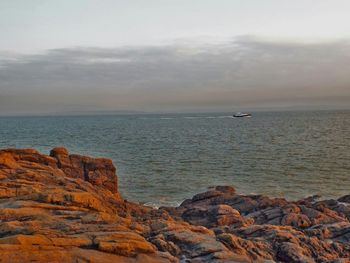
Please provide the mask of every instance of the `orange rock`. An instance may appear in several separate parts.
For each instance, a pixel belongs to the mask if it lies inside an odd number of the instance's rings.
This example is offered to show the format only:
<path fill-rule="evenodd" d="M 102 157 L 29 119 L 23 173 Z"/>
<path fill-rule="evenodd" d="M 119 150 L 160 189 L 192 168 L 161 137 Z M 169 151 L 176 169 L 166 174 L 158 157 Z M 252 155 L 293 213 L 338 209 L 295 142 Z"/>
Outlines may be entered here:
<path fill-rule="evenodd" d="M 98 245 L 98 249 L 102 251 L 125 256 L 134 256 L 140 253 L 154 253 L 155 249 L 153 245 L 145 240 L 142 236 L 131 232 L 119 232 L 106 235 L 100 235 L 94 238 L 94 243 Z"/>
<path fill-rule="evenodd" d="M 50 245 L 52 244 L 51 240 L 42 235 L 13 235 L 15 236 L 10 236 L 2 238 L 0 238 L 0 244 L 6 244 L 21 245 L 26 246 L 31 245 Z"/>
<path fill-rule="evenodd" d="M 0 151 L 0 168 L 4 169 L 14 169 L 18 168 L 18 165 L 12 154 L 8 152 L 4 151 Z"/>
<path fill-rule="evenodd" d="M 345 262 L 350 256 L 350 208 L 347 204 L 348 196 L 338 200 L 325 200 L 316 202 L 312 199 L 305 199 L 295 202 L 258 195 L 237 195 L 233 187 L 219 186 L 208 192 L 198 194 L 187 200 L 179 207 L 155 209 L 123 200 L 118 192 L 116 170 L 111 160 L 70 154 L 65 148 L 54 148 L 49 157 L 31 149 L 9 149 L 0 151 L 0 262 L 10 263 L 25 262 L 124 262 L 132 263 L 165 262 L 248 262 Z"/>
<path fill-rule="evenodd" d="M 67 247 L 67 246 L 80 247 L 87 247 L 92 245 L 93 244 L 92 240 L 85 236 L 70 236 L 68 237 L 54 237 L 50 238 L 51 241 L 54 246 Z"/>

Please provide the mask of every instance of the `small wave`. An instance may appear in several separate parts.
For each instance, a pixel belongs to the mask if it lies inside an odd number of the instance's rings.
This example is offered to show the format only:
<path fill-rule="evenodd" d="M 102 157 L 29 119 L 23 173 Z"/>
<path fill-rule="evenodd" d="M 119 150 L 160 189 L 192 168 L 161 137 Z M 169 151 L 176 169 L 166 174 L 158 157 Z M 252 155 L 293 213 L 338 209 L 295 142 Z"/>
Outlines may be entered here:
<path fill-rule="evenodd" d="M 207 119 L 211 119 L 226 118 L 233 118 L 233 116 L 187 116 L 182 118 L 187 119 L 202 119 L 200 118 L 204 119 L 203 118 Z"/>
<path fill-rule="evenodd" d="M 234 118 L 234 117 L 230 115 L 228 116 L 219 116 L 216 118 Z"/>
<path fill-rule="evenodd" d="M 149 206 L 154 208 L 157 209 L 158 209 L 163 206 L 172 207 L 179 207 L 180 205 L 184 200 L 180 201 L 172 201 L 166 202 L 168 201 L 160 202 L 148 202 L 144 203 L 145 206 Z"/>

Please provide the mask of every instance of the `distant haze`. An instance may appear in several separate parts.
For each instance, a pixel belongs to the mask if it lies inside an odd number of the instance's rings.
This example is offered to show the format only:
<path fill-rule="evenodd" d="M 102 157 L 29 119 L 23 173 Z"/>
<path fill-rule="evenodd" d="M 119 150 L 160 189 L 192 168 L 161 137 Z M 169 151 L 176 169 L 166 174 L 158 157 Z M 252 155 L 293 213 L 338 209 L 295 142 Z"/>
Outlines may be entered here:
<path fill-rule="evenodd" d="M 283 1 L 279 0 L 255 1 L 192 1 L 173 0 L 135 1 L 15 1 L 0 2 L 0 31 L 2 38 L 0 45 L 0 115 L 27 114 L 50 114 L 119 111 L 161 112 L 262 110 L 325 109 L 350 108 L 350 17 L 345 10 L 350 10 L 350 3 L 346 1 Z"/>

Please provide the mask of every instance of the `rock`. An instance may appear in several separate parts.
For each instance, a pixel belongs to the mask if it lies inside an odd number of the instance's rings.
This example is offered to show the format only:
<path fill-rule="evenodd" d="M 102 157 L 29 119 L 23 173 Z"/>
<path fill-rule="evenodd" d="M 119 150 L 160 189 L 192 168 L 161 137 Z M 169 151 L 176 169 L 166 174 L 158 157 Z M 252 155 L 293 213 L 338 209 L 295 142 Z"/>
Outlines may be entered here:
<path fill-rule="evenodd" d="M 240 212 L 230 206 L 226 205 L 213 205 L 215 206 L 201 207 L 197 207 L 186 210 L 182 215 L 183 219 L 192 224 L 197 225 L 202 225 L 208 227 L 222 226 L 236 224 L 242 225 L 247 221 L 241 217 Z"/>
<path fill-rule="evenodd" d="M 223 193 L 234 194 L 235 192 L 235 188 L 231 186 L 217 186 L 216 185 L 215 190 Z"/>
<path fill-rule="evenodd" d="M 304 231 L 310 236 L 317 236 L 319 239 L 324 240 L 330 240 L 339 241 L 343 243 L 350 243 L 350 223 L 348 222 L 339 222 L 337 223 L 321 225 L 316 225 Z"/>
<path fill-rule="evenodd" d="M 213 225 L 215 226 L 219 226 L 230 225 L 234 223 L 241 222 L 243 221 L 239 212 L 235 209 L 230 206 L 226 205 L 217 205 L 212 207 L 211 207 L 208 212 L 209 216 L 208 217 L 213 221 Z"/>
<path fill-rule="evenodd" d="M 310 253 L 306 250 L 293 243 L 287 242 L 283 242 L 279 247 L 278 251 L 277 252 L 277 259 L 283 262 L 296 262 L 315 263 L 316 261 L 312 259 Z"/>
<path fill-rule="evenodd" d="M 56 158 L 56 159 L 60 159 L 61 156 L 61 158 L 65 156 L 67 156 L 68 158 L 69 153 L 67 149 L 63 147 L 57 147 L 53 149 L 50 152 L 50 156 L 52 156 Z"/>
<path fill-rule="evenodd" d="M 11 236 L 0 238 L 0 244 L 13 244 L 26 246 L 31 245 L 50 245 L 52 244 L 51 240 L 42 235 L 13 235 L 15 236 Z"/>
<path fill-rule="evenodd" d="M 68 248 L 63 248 L 55 246 L 29 246 L 24 248 L 18 245 L 8 245 L 0 247 L 1 262 L 19 263 L 28 262 L 80 262 L 86 262 L 97 263 L 101 262 L 108 263 L 155 263 L 178 262 L 177 260 L 165 254 L 160 254 L 160 256 L 145 254 L 140 254 L 135 257 L 126 257 L 103 252 L 91 249 L 86 249 L 74 247 Z"/>
<path fill-rule="evenodd" d="M 130 214 L 141 215 L 150 209 L 131 203 L 125 203 L 117 191 L 117 177 L 115 173 L 115 168 L 110 160 L 93 158 L 75 155 L 69 155 L 67 150 L 63 148 L 57 148 L 50 152 L 52 156 L 43 155 L 34 150 L 20 150 L 12 149 L 0 151 L 0 216 L 0 262 L 47 262 L 49 258 L 53 262 L 79 262 L 85 258 L 85 262 L 177 262 L 169 253 L 156 251 L 155 246 L 145 240 L 148 227 L 138 224 L 138 218 L 131 219 Z M 83 177 L 84 169 L 88 174 L 88 178 Z"/>
<path fill-rule="evenodd" d="M 184 230 L 182 231 L 171 231 L 164 233 L 166 239 L 172 242 L 178 246 L 184 255 L 190 258 L 196 258 L 204 255 L 208 255 L 217 252 L 225 252 L 229 254 L 232 253 L 220 242 L 216 241 L 215 237 L 200 233 L 193 232 L 193 231 Z"/>
<path fill-rule="evenodd" d="M 338 199 L 339 203 L 340 202 L 350 203 L 350 195 L 346 195 Z"/>
<path fill-rule="evenodd" d="M 220 191 L 207 191 L 209 192 L 205 192 L 203 193 L 197 194 L 194 196 L 193 196 L 192 200 L 193 202 L 200 201 L 208 199 L 215 197 L 221 196 L 222 194 L 222 192 Z"/>
<path fill-rule="evenodd" d="M 54 148 L 49 156 L 41 154 L 33 149 L 9 149 L 0 151 L 0 262 L 137 262 L 141 263 L 154 262 L 291 262 L 349 262 L 350 254 L 350 208 L 347 195 L 336 200 L 318 200 L 313 197 L 294 202 L 260 195 L 238 195 L 231 186 L 218 186 L 207 192 L 200 193 L 185 201 L 178 207 L 164 207 L 157 209 L 126 201 L 119 195 L 116 171 L 111 160 L 71 154 L 64 148 Z"/>
<path fill-rule="evenodd" d="M 281 225 L 288 225 L 293 226 L 299 228 L 306 228 L 310 226 L 311 225 L 311 221 L 310 220 L 306 215 L 294 213 L 290 213 L 284 216 L 283 217 L 281 221 Z"/>
<path fill-rule="evenodd" d="M 246 262 L 253 260 L 257 261 L 258 260 L 262 261 L 273 260 L 273 250 L 271 246 L 268 242 L 260 241 L 253 241 L 244 239 L 228 233 L 218 234 L 217 238 L 224 244 L 234 253 L 241 256 L 241 261 Z"/>
<path fill-rule="evenodd" d="M 142 236 L 132 232 L 116 232 L 111 234 L 105 235 L 106 234 L 96 236 L 93 242 L 98 246 L 98 250 L 105 252 L 131 257 L 135 256 L 141 253 L 155 253 L 155 249 L 153 245 L 145 240 Z"/>
<path fill-rule="evenodd" d="M 106 189 L 110 190 L 114 193 L 117 193 L 118 186 L 117 182 L 116 169 L 110 159 L 100 158 L 92 158 L 84 156 L 76 155 L 69 155 L 68 150 L 62 147 L 51 149 L 50 156 L 56 159 L 58 168 L 64 171 L 68 176 L 81 179 L 89 182 L 95 185 L 102 186 Z"/>
<path fill-rule="evenodd" d="M 18 166 L 14 157 L 11 153 L 7 152 L 3 152 L 0 156 L 0 168 L 3 169 L 16 169 Z"/>

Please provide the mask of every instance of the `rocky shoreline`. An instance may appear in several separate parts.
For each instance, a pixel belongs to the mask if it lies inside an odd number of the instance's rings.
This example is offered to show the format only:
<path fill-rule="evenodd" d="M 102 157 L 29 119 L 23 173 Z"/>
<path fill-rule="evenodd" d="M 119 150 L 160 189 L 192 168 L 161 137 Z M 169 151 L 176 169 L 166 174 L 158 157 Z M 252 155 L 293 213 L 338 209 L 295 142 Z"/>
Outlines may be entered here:
<path fill-rule="evenodd" d="M 229 186 L 219 186 L 209 191 L 195 195 L 192 199 L 185 200 L 179 207 L 162 207 L 158 209 L 129 202 L 119 193 L 116 170 L 111 160 L 102 158 L 94 158 L 71 154 L 65 148 L 54 148 L 48 156 L 31 149 L 8 149 L 0 151 L 0 262 L 194 262 L 328 262 L 341 263 L 350 262 L 350 195 L 344 196 L 336 200 L 318 200 L 316 196 L 294 202 L 260 195 L 237 195 L 235 189 Z"/>

